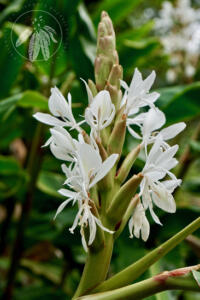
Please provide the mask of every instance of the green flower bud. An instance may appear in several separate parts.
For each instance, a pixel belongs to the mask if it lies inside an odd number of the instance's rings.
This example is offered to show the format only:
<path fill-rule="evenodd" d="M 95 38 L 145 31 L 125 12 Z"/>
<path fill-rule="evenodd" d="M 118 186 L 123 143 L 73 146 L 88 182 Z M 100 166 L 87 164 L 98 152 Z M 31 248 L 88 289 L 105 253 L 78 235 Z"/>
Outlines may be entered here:
<path fill-rule="evenodd" d="M 92 93 L 93 97 L 95 97 L 96 96 L 98 92 L 95 84 L 93 81 L 89 79 L 88 81 L 88 85 Z"/>
<path fill-rule="evenodd" d="M 120 119 L 115 122 L 115 124 L 108 142 L 108 154 L 117 153 L 120 155 L 121 155 L 122 149 L 124 144 L 126 129 L 126 116 L 124 113 Z"/>
<path fill-rule="evenodd" d="M 115 179 L 119 184 L 122 184 L 126 179 L 135 161 L 139 154 L 141 149 L 141 145 L 139 145 L 131 151 L 124 160 L 120 168 L 117 172 Z"/>
<path fill-rule="evenodd" d="M 130 203 L 130 202 L 134 195 L 140 183 L 143 178 L 143 176 L 140 172 L 138 175 L 135 175 L 131 178 L 121 187 L 116 195 L 112 201 L 110 206 L 107 211 L 107 215 L 111 222 L 115 224 L 119 223 L 124 215 Z"/>

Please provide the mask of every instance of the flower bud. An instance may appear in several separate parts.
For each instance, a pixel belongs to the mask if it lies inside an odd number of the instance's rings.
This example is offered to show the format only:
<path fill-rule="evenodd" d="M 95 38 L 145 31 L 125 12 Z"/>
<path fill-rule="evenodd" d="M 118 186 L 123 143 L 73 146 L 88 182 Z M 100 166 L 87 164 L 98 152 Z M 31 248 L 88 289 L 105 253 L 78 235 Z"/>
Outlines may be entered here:
<path fill-rule="evenodd" d="M 116 175 L 115 179 L 119 184 L 123 183 L 126 179 L 135 161 L 139 154 L 141 149 L 141 145 L 139 145 L 131 151 L 124 160 L 121 166 Z"/>
<path fill-rule="evenodd" d="M 116 224 L 123 219 L 122 218 L 126 211 L 128 206 L 136 191 L 143 177 L 144 176 L 140 173 L 137 175 L 135 175 L 131 178 L 121 187 L 116 195 L 112 201 L 110 206 L 107 211 L 107 215 L 111 222 L 115 224 Z"/>
<path fill-rule="evenodd" d="M 117 70 L 113 70 L 112 75 L 110 75 L 111 70 L 113 65 L 116 65 L 115 68 L 116 69 L 119 63 L 118 54 L 116 50 L 116 43 L 115 34 L 112 22 L 110 18 L 106 12 L 103 12 L 101 16 L 101 21 L 98 26 L 97 47 L 97 56 L 95 60 L 95 77 L 97 89 L 100 90 L 105 89 L 106 81 L 107 83 L 110 76 L 114 86 L 114 81 L 118 90 L 121 88 L 118 81 L 117 83 L 117 76 L 118 80 L 122 77 L 119 75 L 118 77 L 119 70 L 117 71 L 115 77 L 113 73 Z"/>
<path fill-rule="evenodd" d="M 121 155 L 122 149 L 124 144 L 126 129 L 126 115 L 122 115 L 122 116 L 115 124 L 108 142 L 108 154 L 117 153 L 120 155 Z"/>
<path fill-rule="evenodd" d="M 122 94 L 121 90 L 116 87 L 118 86 L 111 85 L 108 81 L 106 85 L 106 90 L 108 90 L 110 94 L 112 102 L 115 106 L 116 112 L 119 108 L 122 96 Z"/>
<path fill-rule="evenodd" d="M 119 90 L 120 88 L 120 79 L 122 79 L 123 75 L 123 70 L 121 65 L 115 64 L 112 67 L 111 72 L 110 72 L 108 80 L 109 84 L 110 84 L 117 87 Z"/>
<path fill-rule="evenodd" d="M 108 57 L 101 55 L 102 56 L 98 56 L 95 61 L 95 77 L 96 85 L 98 90 L 103 90 L 105 86 L 107 78 L 108 78 L 110 71 L 112 67 L 112 63 Z"/>
<path fill-rule="evenodd" d="M 95 97 L 96 96 L 98 92 L 95 84 L 90 78 L 88 81 L 88 85 L 92 93 L 93 97 Z"/>

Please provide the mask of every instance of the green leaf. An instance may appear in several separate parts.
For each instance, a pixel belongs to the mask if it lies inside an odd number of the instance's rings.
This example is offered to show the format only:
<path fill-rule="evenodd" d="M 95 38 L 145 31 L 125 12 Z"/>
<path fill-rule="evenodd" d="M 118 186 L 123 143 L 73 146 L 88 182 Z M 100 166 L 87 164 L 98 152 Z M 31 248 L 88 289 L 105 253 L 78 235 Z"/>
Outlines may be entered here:
<path fill-rule="evenodd" d="M 26 182 L 27 176 L 27 175 L 26 171 L 22 169 L 17 161 L 12 157 L 6 156 L 2 156 L 1 154 L 0 159 L 0 198 L 3 199 L 10 197 L 13 195 L 16 195 L 17 191 L 23 186 L 24 187 Z"/>
<path fill-rule="evenodd" d="M 14 107 L 16 107 L 16 103 L 19 101 L 22 96 L 22 93 L 20 93 L 5 99 L 1 101 L 0 102 L 0 114 L 7 112 L 8 110 Z"/>
<path fill-rule="evenodd" d="M 13 45 L 15 44 L 19 37 L 11 23 L 6 23 L 2 31 L 2 36 L 0 40 L 0 47 L 1 51 L 0 62 L 0 66 L 1 74 L 4 76 L 1 76 L 0 85 L 1 94 L 0 98 L 3 98 L 9 95 L 9 92 L 11 88 L 15 82 L 17 78 L 21 68 L 25 60 L 23 56 L 24 53 L 25 55 L 25 45 L 23 44 L 19 45 L 18 49 L 18 53 L 16 50 Z"/>
<path fill-rule="evenodd" d="M 27 108 L 36 108 L 42 110 L 48 110 L 48 103 L 47 98 L 38 92 L 29 90 L 28 90 L 24 92 L 10 97 L 5 99 L 0 102 L 0 114 L 6 113 L 10 110 L 13 109 L 18 106 L 20 107 Z"/>
<path fill-rule="evenodd" d="M 11 157 L 5 156 L 0 155 L 0 174 L 2 175 L 6 175 L 17 174 L 20 170 L 21 169 L 18 163 L 15 159 Z"/>
<path fill-rule="evenodd" d="M 152 29 L 154 25 L 154 22 L 151 20 L 140 27 L 138 28 L 132 28 L 118 33 L 116 37 L 118 47 L 122 47 L 125 40 L 133 41 L 140 40 L 140 39 L 145 37 Z"/>
<path fill-rule="evenodd" d="M 99 20 L 99 17 L 102 11 L 104 10 L 108 13 L 112 20 L 115 25 L 120 23 L 124 19 L 133 12 L 134 8 L 136 8 L 140 3 L 141 5 L 142 0 L 138 0 L 126 1 L 126 3 L 125 4 L 124 0 L 104 0 L 100 2 L 98 6 L 95 10 L 93 17 L 95 24 L 97 24 Z"/>
<path fill-rule="evenodd" d="M 200 272 L 195 270 L 192 270 L 192 272 L 193 276 L 197 283 L 200 288 Z"/>
<path fill-rule="evenodd" d="M 160 93 L 160 96 L 158 100 L 157 101 L 158 106 L 161 108 L 166 107 L 173 98 L 176 95 L 183 91 L 187 87 L 183 86 L 171 86 L 169 87 L 159 88 L 155 90 Z"/>
<path fill-rule="evenodd" d="M 200 152 L 200 141 L 191 140 L 190 143 L 190 147 L 192 151 L 193 154 L 197 154 L 197 156 Z"/>
<path fill-rule="evenodd" d="M 89 14 L 88 13 L 88 12 L 84 4 L 82 3 L 80 3 L 78 7 L 78 11 L 80 18 L 85 25 L 92 39 L 93 37 L 94 41 L 96 39 L 96 35 L 94 27 L 94 24 L 93 24 Z"/>
<path fill-rule="evenodd" d="M 60 279 L 60 270 L 56 267 L 48 264 L 44 264 L 33 261 L 27 259 L 23 259 L 21 262 L 21 266 L 27 268 L 28 270 L 29 268 L 31 272 L 38 276 L 43 276 L 53 283 L 56 284 L 58 284 Z"/>
<path fill-rule="evenodd" d="M 171 124 L 175 122 L 183 121 L 187 121 L 195 118 L 199 116 L 200 114 L 200 105 L 199 98 L 200 86 L 200 82 L 196 82 L 184 88 L 180 91 L 181 87 L 177 87 L 171 88 L 167 91 L 167 89 L 166 88 L 165 93 L 162 97 L 162 93 L 160 102 L 157 104 L 161 103 L 161 107 L 164 112 L 166 115 L 167 120 L 167 124 Z"/>
<path fill-rule="evenodd" d="M 26 108 L 37 108 L 41 110 L 47 110 L 48 108 L 48 103 L 47 98 L 38 92 L 29 90 L 23 93 L 21 98 L 19 100 L 17 104 L 18 106 Z"/>
<path fill-rule="evenodd" d="M 2 23 L 6 17 L 8 17 L 10 14 L 18 12 L 22 7 L 24 3 L 27 0 L 15 0 L 11 2 L 10 5 L 9 5 L 1 12 L 0 17 L 0 23 Z"/>
<path fill-rule="evenodd" d="M 161 258 L 174 248 L 183 240 L 190 234 L 192 233 L 200 227 L 200 217 L 195 220 L 186 227 L 164 243 L 159 246 L 128 267 L 123 270 L 104 282 L 94 289 L 94 292 L 100 292 L 110 290 L 128 285 L 136 279 L 148 269 L 152 265 Z"/>
<path fill-rule="evenodd" d="M 40 173 L 37 184 L 37 188 L 43 192 L 51 196 L 59 198 L 63 198 L 57 191 L 61 188 L 65 180 L 65 177 L 56 173 L 44 171 Z"/>

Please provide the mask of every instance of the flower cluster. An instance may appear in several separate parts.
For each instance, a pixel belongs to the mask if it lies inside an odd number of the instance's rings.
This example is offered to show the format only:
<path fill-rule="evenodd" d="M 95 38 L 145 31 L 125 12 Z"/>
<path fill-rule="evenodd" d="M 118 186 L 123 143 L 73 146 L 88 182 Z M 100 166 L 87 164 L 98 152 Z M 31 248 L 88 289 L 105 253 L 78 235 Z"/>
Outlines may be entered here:
<path fill-rule="evenodd" d="M 171 2 L 167 1 L 163 2 L 162 8 L 160 12 L 160 17 L 156 19 L 155 25 L 155 29 L 161 36 L 161 41 L 164 47 L 165 53 L 169 55 L 169 59 L 170 67 L 167 73 L 167 79 L 172 82 L 177 80 L 178 76 L 184 74 L 186 78 L 191 78 L 195 75 L 197 66 L 199 60 L 200 42 L 200 9 L 194 9 L 191 5 L 191 0 L 177 0 L 176 6 L 173 6 Z"/>
<path fill-rule="evenodd" d="M 153 209 L 154 205 L 168 212 L 175 212 L 176 207 L 172 192 L 181 183 L 170 171 L 178 163 L 174 156 L 178 149 L 177 145 L 170 147 L 167 141 L 174 137 L 185 128 L 185 123 L 178 123 L 158 131 L 165 123 L 165 114 L 155 107 L 155 102 L 160 95 L 156 92 L 149 93 L 155 79 L 155 72 L 152 72 L 144 81 L 140 72 L 136 68 L 129 88 L 125 81 L 121 81 L 121 85 L 125 90 L 119 109 L 112 103 L 110 93 L 106 90 L 102 90 L 94 95 L 85 81 L 86 89 L 88 94 L 89 104 L 85 111 L 84 118 L 81 122 L 77 123 L 72 112 L 72 103 L 70 93 L 67 101 L 56 87 L 51 89 L 51 95 L 48 103 L 51 114 L 37 113 L 33 116 L 40 121 L 53 127 L 50 130 L 51 136 L 44 146 L 48 146 L 55 157 L 65 162 L 61 167 L 66 176 L 65 187 L 57 191 L 67 198 L 58 208 L 55 217 L 63 210 L 68 203 L 77 204 L 78 211 L 70 231 L 73 233 L 75 228 L 79 225 L 85 251 L 93 243 L 98 228 L 111 234 L 116 227 L 108 228 L 103 222 L 100 204 L 96 202 L 93 191 L 98 191 L 100 182 L 111 175 L 113 182 L 119 172 L 115 170 L 120 154 L 120 134 L 124 132 L 124 137 L 127 128 L 133 137 L 140 140 L 140 149 L 144 149 L 146 160 L 144 167 L 141 173 L 123 185 L 119 185 L 117 192 L 114 188 L 112 200 L 112 189 L 115 184 L 110 184 L 111 198 L 107 206 L 109 213 L 116 215 L 116 211 L 112 212 L 112 206 L 116 207 L 115 202 L 123 205 L 120 195 L 124 195 L 134 190 L 132 185 L 140 184 L 139 200 L 131 218 L 129 222 L 129 226 L 131 237 L 133 232 L 136 237 L 140 237 L 140 231 L 143 240 L 148 239 L 150 228 L 145 212 L 149 210 L 155 222 L 161 224 Z M 89 125 L 90 131 L 88 135 L 82 126 Z M 73 138 L 71 134 L 72 130 L 77 131 L 77 138 Z M 103 141 L 103 137 L 108 133 L 108 141 Z M 139 130 L 132 129 L 133 124 Z M 111 147 L 117 143 L 117 148 Z"/>
<path fill-rule="evenodd" d="M 142 172 L 143 178 L 140 185 L 140 194 L 141 200 L 138 204 L 129 223 L 130 236 L 134 229 L 134 235 L 138 238 L 140 230 L 142 235 L 143 240 L 147 240 L 149 235 L 150 227 L 145 215 L 145 210 L 149 209 L 152 217 L 156 223 L 161 224 L 153 209 L 153 205 L 155 205 L 163 210 L 171 213 L 175 212 L 176 208 L 175 202 L 172 193 L 176 187 L 180 185 L 181 181 L 176 178 L 174 174 L 169 171 L 176 166 L 178 162 L 174 157 L 178 149 L 178 145 L 171 147 L 169 145 L 166 141 L 172 139 L 184 129 L 186 125 L 182 122 L 172 125 L 158 131 L 165 123 L 166 119 L 164 113 L 155 107 L 155 102 L 159 96 L 157 92 L 148 93 L 155 80 L 155 74 L 154 70 L 144 81 L 140 73 L 136 68 L 129 88 L 123 80 L 121 84 L 125 89 L 124 97 L 122 105 L 126 104 L 127 118 L 127 126 L 130 133 L 133 137 L 141 140 L 141 148 L 145 149 L 146 162 Z M 131 128 L 131 125 L 135 125 L 139 127 L 141 135 Z M 145 106 L 149 106 L 149 110 L 146 112 L 140 112 L 140 108 Z M 147 148 L 149 144 L 153 144 L 148 154 Z M 170 179 L 161 181 L 168 175 Z"/>
<path fill-rule="evenodd" d="M 37 113 L 33 116 L 41 122 L 53 126 L 50 130 L 51 136 L 44 146 L 50 145 L 51 151 L 56 158 L 68 162 L 68 166 L 62 163 L 62 169 L 67 178 L 64 184 L 68 185 L 68 189 L 61 189 L 57 192 L 68 198 L 58 208 L 55 217 L 61 212 L 68 203 L 72 201 L 73 205 L 77 203 L 79 209 L 72 227 L 69 231 L 73 232 L 77 225 L 80 225 L 83 245 L 87 250 L 84 229 L 89 224 L 90 233 L 88 245 L 93 243 L 96 233 L 96 224 L 106 231 L 113 233 L 103 226 L 96 212 L 93 208 L 93 201 L 90 197 L 90 189 L 104 177 L 108 173 L 115 163 L 119 154 L 112 154 L 103 162 L 94 138 L 99 135 L 99 131 L 109 125 L 114 115 L 115 110 L 111 102 L 110 96 L 107 91 L 100 92 L 91 102 L 85 113 L 85 120 L 77 124 L 72 113 L 71 99 L 71 95 L 68 93 L 68 103 L 56 87 L 51 89 L 51 95 L 49 101 L 49 109 L 52 115 L 44 113 Z M 90 143 L 86 143 L 84 139 L 85 133 L 80 127 L 80 124 L 86 121 L 91 126 Z M 73 139 L 69 132 L 64 127 L 78 130 L 78 139 Z"/>

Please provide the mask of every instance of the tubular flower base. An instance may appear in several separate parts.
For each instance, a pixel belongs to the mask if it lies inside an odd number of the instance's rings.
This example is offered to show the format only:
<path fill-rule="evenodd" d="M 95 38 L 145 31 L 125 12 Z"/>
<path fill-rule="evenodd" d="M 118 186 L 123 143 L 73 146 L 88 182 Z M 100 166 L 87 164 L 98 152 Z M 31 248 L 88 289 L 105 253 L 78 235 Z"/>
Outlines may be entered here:
<path fill-rule="evenodd" d="M 93 291 L 101 292 L 107 290 L 122 288 L 112 292 L 108 292 L 106 298 L 102 295 L 87 296 L 79 299 L 134 299 L 139 299 L 145 295 L 150 295 L 164 289 L 173 288 L 186 288 L 196 290 L 195 283 L 188 279 L 183 278 L 179 279 L 171 278 L 171 272 L 164 282 L 155 277 L 128 287 L 124 287 L 135 279 L 157 260 L 172 249 L 180 242 L 200 226 L 199 219 L 194 222 L 161 246 L 151 252 L 134 264 L 105 282 L 110 264 L 114 242 L 128 222 L 131 237 L 142 238 L 145 242 L 151 234 L 146 212 L 149 211 L 153 219 L 158 224 L 162 224 L 154 211 L 155 206 L 169 213 L 176 213 L 176 204 L 172 193 L 182 182 L 171 172 L 178 162 L 175 157 L 179 145 L 170 146 L 167 141 L 173 138 L 185 128 L 185 124 L 181 122 L 162 129 L 166 121 L 165 115 L 156 106 L 156 102 L 159 97 L 158 92 L 149 92 L 157 76 L 154 71 L 144 80 L 140 71 L 135 69 L 130 86 L 122 79 L 122 68 L 119 64 L 115 41 L 115 34 L 111 20 L 106 12 L 103 11 L 98 29 L 97 56 L 95 62 L 95 82 L 88 79 L 88 83 L 83 79 L 88 97 L 88 106 L 85 110 L 81 120 L 77 121 L 72 111 L 72 98 L 70 93 L 66 100 L 57 87 L 52 88 L 48 104 L 51 114 L 37 113 L 33 116 L 38 120 L 50 126 L 50 137 L 44 146 L 49 146 L 52 153 L 56 158 L 62 161 L 61 167 L 65 176 L 64 187 L 57 191 L 65 198 L 58 208 L 55 217 L 63 211 L 68 204 L 77 207 L 77 213 L 71 228 L 69 229 L 72 234 L 79 227 L 83 246 L 87 254 L 86 264 L 77 290 L 73 299 L 89 294 Z M 126 157 L 122 156 L 127 130 L 138 144 Z M 134 174 L 132 168 L 138 156 L 142 151 L 145 159 L 144 167 L 138 174 Z M 122 96 L 121 86 L 125 90 Z M 184 286 L 180 281 L 186 282 Z"/>

